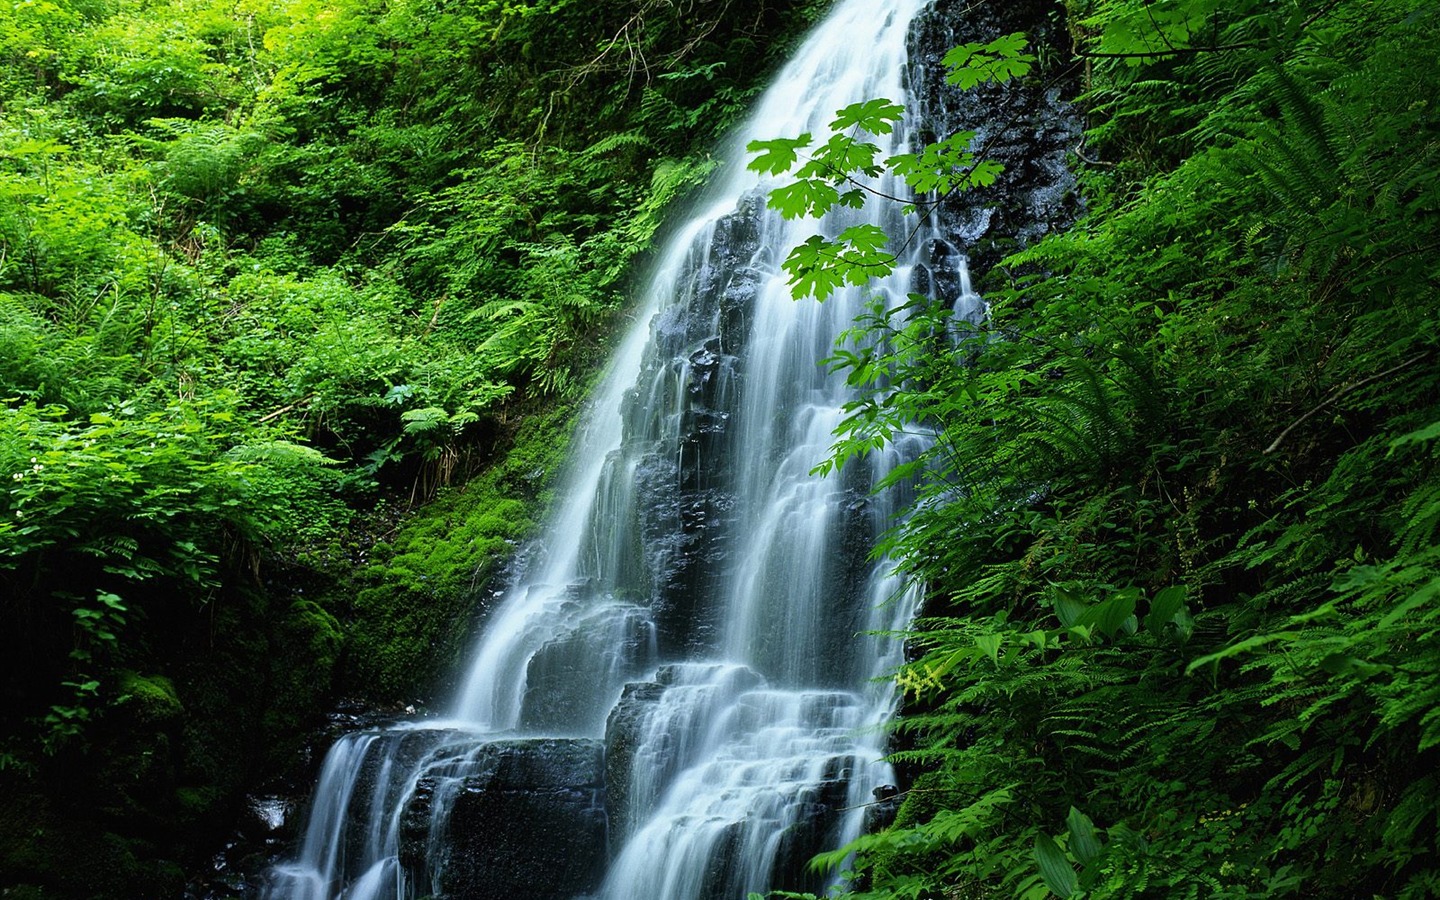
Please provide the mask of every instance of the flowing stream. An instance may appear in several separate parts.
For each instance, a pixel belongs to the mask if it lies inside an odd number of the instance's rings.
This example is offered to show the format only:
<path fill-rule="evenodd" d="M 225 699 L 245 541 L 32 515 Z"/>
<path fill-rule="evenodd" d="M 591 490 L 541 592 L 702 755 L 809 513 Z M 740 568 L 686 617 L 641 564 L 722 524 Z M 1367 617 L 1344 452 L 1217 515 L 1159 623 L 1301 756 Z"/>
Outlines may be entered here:
<path fill-rule="evenodd" d="M 826 479 L 808 473 L 826 454 L 847 396 L 845 384 L 819 364 L 866 301 L 859 290 L 845 290 L 823 303 L 793 300 L 780 264 L 789 249 L 819 228 L 831 234 L 864 220 L 901 235 L 917 227 L 890 202 L 834 214 L 823 222 L 783 222 L 764 207 L 766 183 L 745 169 L 745 141 L 811 132 L 822 141 L 836 109 L 873 96 L 906 101 L 906 31 L 927 0 L 842 0 L 784 68 L 726 158 L 726 181 L 662 250 L 626 335 L 577 432 L 554 512 L 515 581 L 484 626 L 449 715 L 343 736 L 326 758 L 297 856 L 272 870 L 265 897 L 280 900 L 448 897 L 604 898 L 608 900 L 739 900 L 750 890 L 824 888 L 804 861 L 860 833 L 873 788 L 894 778 L 883 759 L 882 727 L 894 700 L 879 676 L 899 663 L 899 642 L 870 634 L 904 626 L 914 605 L 885 561 L 869 561 L 868 552 L 905 497 L 901 490 L 871 497 L 870 486 L 914 447 L 877 453 Z M 892 300 L 939 278 L 917 252 L 869 293 Z M 885 138 L 897 152 L 907 143 L 903 127 Z M 980 302 L 965 290 L 956 303 Z"/>

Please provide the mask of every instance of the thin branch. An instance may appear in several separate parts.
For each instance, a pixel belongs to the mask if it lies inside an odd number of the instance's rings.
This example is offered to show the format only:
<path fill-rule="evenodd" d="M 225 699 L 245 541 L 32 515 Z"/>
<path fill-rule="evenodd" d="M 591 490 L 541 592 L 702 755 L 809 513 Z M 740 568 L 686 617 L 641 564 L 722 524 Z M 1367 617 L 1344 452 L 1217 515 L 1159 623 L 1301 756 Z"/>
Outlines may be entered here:
<path fill-rule="evenodd" d="M 1303 22 L 1300 27 L 1301 31 L 1307 28 L 1339 6 L 1345 0 L 1332 0 L 1332 2 L 1315 13 Z"/>
<path fill-rule="evenodd" d="M 1432 243 L 1417 247 L 1413 247 L 1393 254 L 1370 266 L 1371 270 L 1377 269 L 1406 256 L 1422 253 L 1427 253 L 1440 247 L 1440 243 Z"/>
<path fill-rule="evenodd" d="M 315 398 L 313 394 L 305 397 L 289 405 L 285 406 L 270 413 L 257 420 L 256 424 L 264 424 L 277 418 L 282 415 L 306 404 Z"/>
<path fill-rule="evenodd" d="M 1117 165 L 1112 162 L 1108 162 L 1090 158 L 1084 155 L 1082 151 L 1083 145 L 1077 145 L 1072 151 L 1079 160 L 1089 165 L 1101 167 L 1113 168 Z"/>
<path fill-rule="evenodd" d="M 443 295 L 436 300 L 434 312 L 429 322 L 422 332 L 421 337 L 422 339 L 430 335 L 438 321 L 442 308 L 449 295 Z"/>
<path fill-rule="evenodd" d="M 895 803 L 903 798 L 910 793 L 914 792 L 918 792 L 925 789 L 913 789 L 904 791 L 900 791 L 891 796 L 873 801 L 865 802 L 836 810 L 836 812 L 847 812 L 866 808 L 882 804 Z M 927 789 L 932 791 L 937 789 Z"/>
<path fill-rule="evenodd" d="M 910 203 L 904 198 L 892 195 L 868 184 L 860 181 L 850 174 L 831 165 L 826 167 L 829 171 L 828 175 L 823 176 L 834 184 L 845 183 L 879 198 L 899 203 Z M 818 162 L 815 158 L 806 154 L 797 154 L 805 159 L 808 164 Z M 849 138 L 852 144 L 856 141 L 853 132 L 860 127 L 858 125 L 852 128 L 852 136 Z"/>
<path fill-rule="evenodd" d="M 623 25 L 591 60 L 580 64 L 565 66 L 549 71 L 546 75 L 564 75 L 564 84 L 549 93 L 544 115 L 535 135 L 536 149 L 543 142 L 549 122 L 560 97 L 567 95 L 593 74 L 604 71 L 625 69 L 627 74 L 627 92 L 632 88 L 637 73 L 643 74 L 646 87 L 652 82 L 652 67 L 644 54 L 645 14 L 674 4 L 668 0 L 650 0 Z M 676 65 L 686 58 L 724 22 L 732 0 L 726 0 L 719 9 L 682 47 L 661 57 L 665 63 Z M 623 65 L 611 64 L 607 58 L 622 45 L 628 53 L 628 62 Z M 640 33 L 639 37 L 631 36 L 632 27 Z"/>
<path fill-rule="evenodd" d="M 924 218 L 932 213 L 952 194 L 957 193 L 955 189 L 945 193 L 936 193 L 932 200 L 923 200 L 917 196 L 907 199 L 893 195 L 860 181 L 848 173 L 830 167 L 830 179 L 841 178 L 845 183 L 879 198 L 912 206 L 919 215 L 919 222 L 898 249 L 902 252 L 908 247 L 923 225 Z M 972 172 L 981 164 L 988 160 L 992 146 L 1013 127 L 1022 115 L 1030 111 L 1022 107 L 1012 111 L 1008 119 L 997 128 L 989 130 L 987 138 L 972 154 L 973 163 L 965 172 Z M 1071 76 L 1079 64 L 1073 63 L 1058 72 L 1054 73 L 1044 81 L 1038 93 L 1042 95 L 1062 80 Z M 859 125 L 852 126 L 849 138 L 852 144 L 857 140 Z M 807 162 L 815 162 L 814 157 L 806 156 Z M 958 192 L 962 193 L 969 188 L 961 187 Z"/>
<path fill-rule="evenodd" d="M 1281 432 L 1269 446 L 1264 449 L 1263 454 L 1269 454 L 1275 451 L 1292 431 L 1313 416 L 1343 397 L 1364 386 L 1408 367 L 1425 358 L 1429 353 L 1420 353 L 1391 368 L 1340 388 L 1319 404 L 1301 416 Z"/>
<path fill-rule="evenodd" d="M 1153 8 L 1147 4 L 1145 8 L 1148 17 L 1157 34 L 1166 47 L 1173 51 L 1177 50 L 1155 18 Z"/>

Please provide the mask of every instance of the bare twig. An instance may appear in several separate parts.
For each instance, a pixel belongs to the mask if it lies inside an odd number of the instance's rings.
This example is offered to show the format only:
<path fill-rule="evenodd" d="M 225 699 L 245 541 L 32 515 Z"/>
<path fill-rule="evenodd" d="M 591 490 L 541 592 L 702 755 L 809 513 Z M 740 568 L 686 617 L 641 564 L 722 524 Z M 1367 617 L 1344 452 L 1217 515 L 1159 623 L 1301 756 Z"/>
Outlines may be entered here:
<path fill-rule="evenodd" d="M 444 295 L 436 299 L 434 312 L 429 322 L 421 333 L 421 339 L 428 337 L 435 327 L 444 304 L 449 295 Z"/>
<path fill-rule="evenodd" d="M 1111 168 L 1115 167 L 1116 163 L 1092 159 L 1084 155 L 1082 150 L 1083 144 L 1075 147 L 1072 151 L 1078 159 L 1087 164 L 1093 166 Z"/>
<path fill-rule="evenodd" d="M 282 415 L 306 404 L 315 398 L 313 394 L 305 397 L 291 404 L 276 410 L 264 416 L 258 420 L 256 424 L 264 424 L 277 418 Z"/>
<path fill-rule="evenodd" d="M 1425 358 L 1429 353 L 1420 353 L 1384 371 L 1336 389 L 1332 394 L 1319 404 L 1305 413 L 1283 430 L 1262 453 L 1269 454 L 1275 451 L 1292 431 L 1310 418 L 1346 395 L 1364 386 L 1408 367 Z"/>

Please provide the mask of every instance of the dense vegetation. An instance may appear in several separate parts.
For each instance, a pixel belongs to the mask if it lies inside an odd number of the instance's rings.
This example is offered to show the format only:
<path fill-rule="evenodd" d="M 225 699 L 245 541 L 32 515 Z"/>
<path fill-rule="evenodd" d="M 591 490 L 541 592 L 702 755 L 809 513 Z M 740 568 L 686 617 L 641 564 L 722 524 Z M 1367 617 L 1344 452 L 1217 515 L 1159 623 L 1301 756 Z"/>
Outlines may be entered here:
<path fill-rule="evenodd" d="M 570 413 L 622 309 L 623 286 L 673 203 L 712 168 L 702 149 L 733 119 L 812 5 L 750 0 L 606 2 L 32 0 L 0 6 L 0 569 L 0 886 L 12 897 L 170 896 L 231 823 L 242 791 L 294 759 L 308 723 L 338 695 L 411 702 L 443 683 L 487 577 L 539 512 Z M 924 300 L 859 321 L 835 366 L 862 391 L 837 445 L 836 464 L 915 426 L 934 434 L 919 504 L 885 549 L 929 589 L 896 738 L 909 787 L 895 827 L 860 840 L 853 896 L 883 898 L 1022 896 L 1421 897 L 1440 893 L 1440 647 L 1440 370 L 1436 367 L 1440 228 L 1440 9 L 1424 0 L 1067 0 L 1075 59 L 1030 58 L 1014 40 L 952 57 L 961 77 L 1075 80 L 1089 128 L 1076 160 L 1089 210 L 1077 229 L 1023 250 L 983 278 L 991 318 L 963 330 Z M 862 232 L 795 263 L 807 289 L 884 268 L 882 236 Z M 984 182 L 986 161 L 958 140 L 900 164 L 922 194 Z M 854 114 L 860 126 L 897 113 L 881 103 Z"/>
<path fill-rule="evenodd" d="M 906 697 L 895 757 L 914 777 L 895 826 L 819 861 L 834 866 L 858 850 L 852 897 L 1431 897 L 1440 892 L 1440 309 L 1440 77 L 1440 7 L 1423 0 L 1072 0 L 1067 5 L 1089 128 L 1078 159 L 1089 210 L 1077 227 L 1016 253 L 984 280 L 990 318 L 963 328 L 921 296 L 901 312 L 874 309 L 836 352 L 835 367 L 863 390 L 840 433 L 833 465 L 920 426 L 935 437 L 922 463 L 923 497 L 885 549 L 928 588 L 929 603 L 911 638 L 916 654 L 897 677 Z M 874 233 L 803 246 L 790 264 L 802 294 L 887 268 L 889 255 Z M 1035 60 L 1012 38 L 952 54 L 957 80 L 1064 77 L 1066 60 Z M 922 184 L 910 159 L 892 161 L 924 192 L 984 179 L 984 158 L 965 159 L 966 142 L 934 149 Z M 866 155 L 846 146 L 799 172 L 821 197 Z M 883 130 L 892 111 L 876 105 L 851 110 L 852 135 Z M 756 145 L 758 165 L 786 169 L 783 141 Z M 772 201 L 801 213 L 794 189 Z"/>
<path fill-rule="evenodd" d="M 488 577 L 538 514 L 573 411 L 622 308 L 623 286 L 671 206 L 714 166 L 703 151 L 731 121 L 815 6 L 759 0 L 576 2 L 109 0 L 29 0 L 0 7 L 0 576 L 0 697 L 0 887 L 7 896 L 172 896 L 230 826 L 244 790 L 295 761 L 307 728 L 340 694 L 381 702 L 422 700 L 451 668 Z"/>

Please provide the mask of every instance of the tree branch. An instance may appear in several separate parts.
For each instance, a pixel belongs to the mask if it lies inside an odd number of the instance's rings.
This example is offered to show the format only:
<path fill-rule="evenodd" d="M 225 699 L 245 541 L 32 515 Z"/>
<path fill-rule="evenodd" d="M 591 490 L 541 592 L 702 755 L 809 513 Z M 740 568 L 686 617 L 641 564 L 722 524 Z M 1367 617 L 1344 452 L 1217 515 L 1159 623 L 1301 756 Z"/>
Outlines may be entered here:
<path fill-rule="evenodd" d="M 257 420 L 256 424 L 264 424 L 277 418 L 284 414 L 304 405 L 313 400 L 315 395 L 311 394 L 293 403 L 278 409 L 264 416 Z"/>
<path fill-rule="evenodd" d="M 1391 368 L 1340 388 L 1319 404 L 1301 416 L 1279 434 L 1269 446 L 1262 453 L 1268 455 L 1275 451 L 1292 431 L 1310 418 L 1346 395 L 1368 384 L 1408 367 L 1425 358 L 1428 353 L 1420 353 Z"/>

